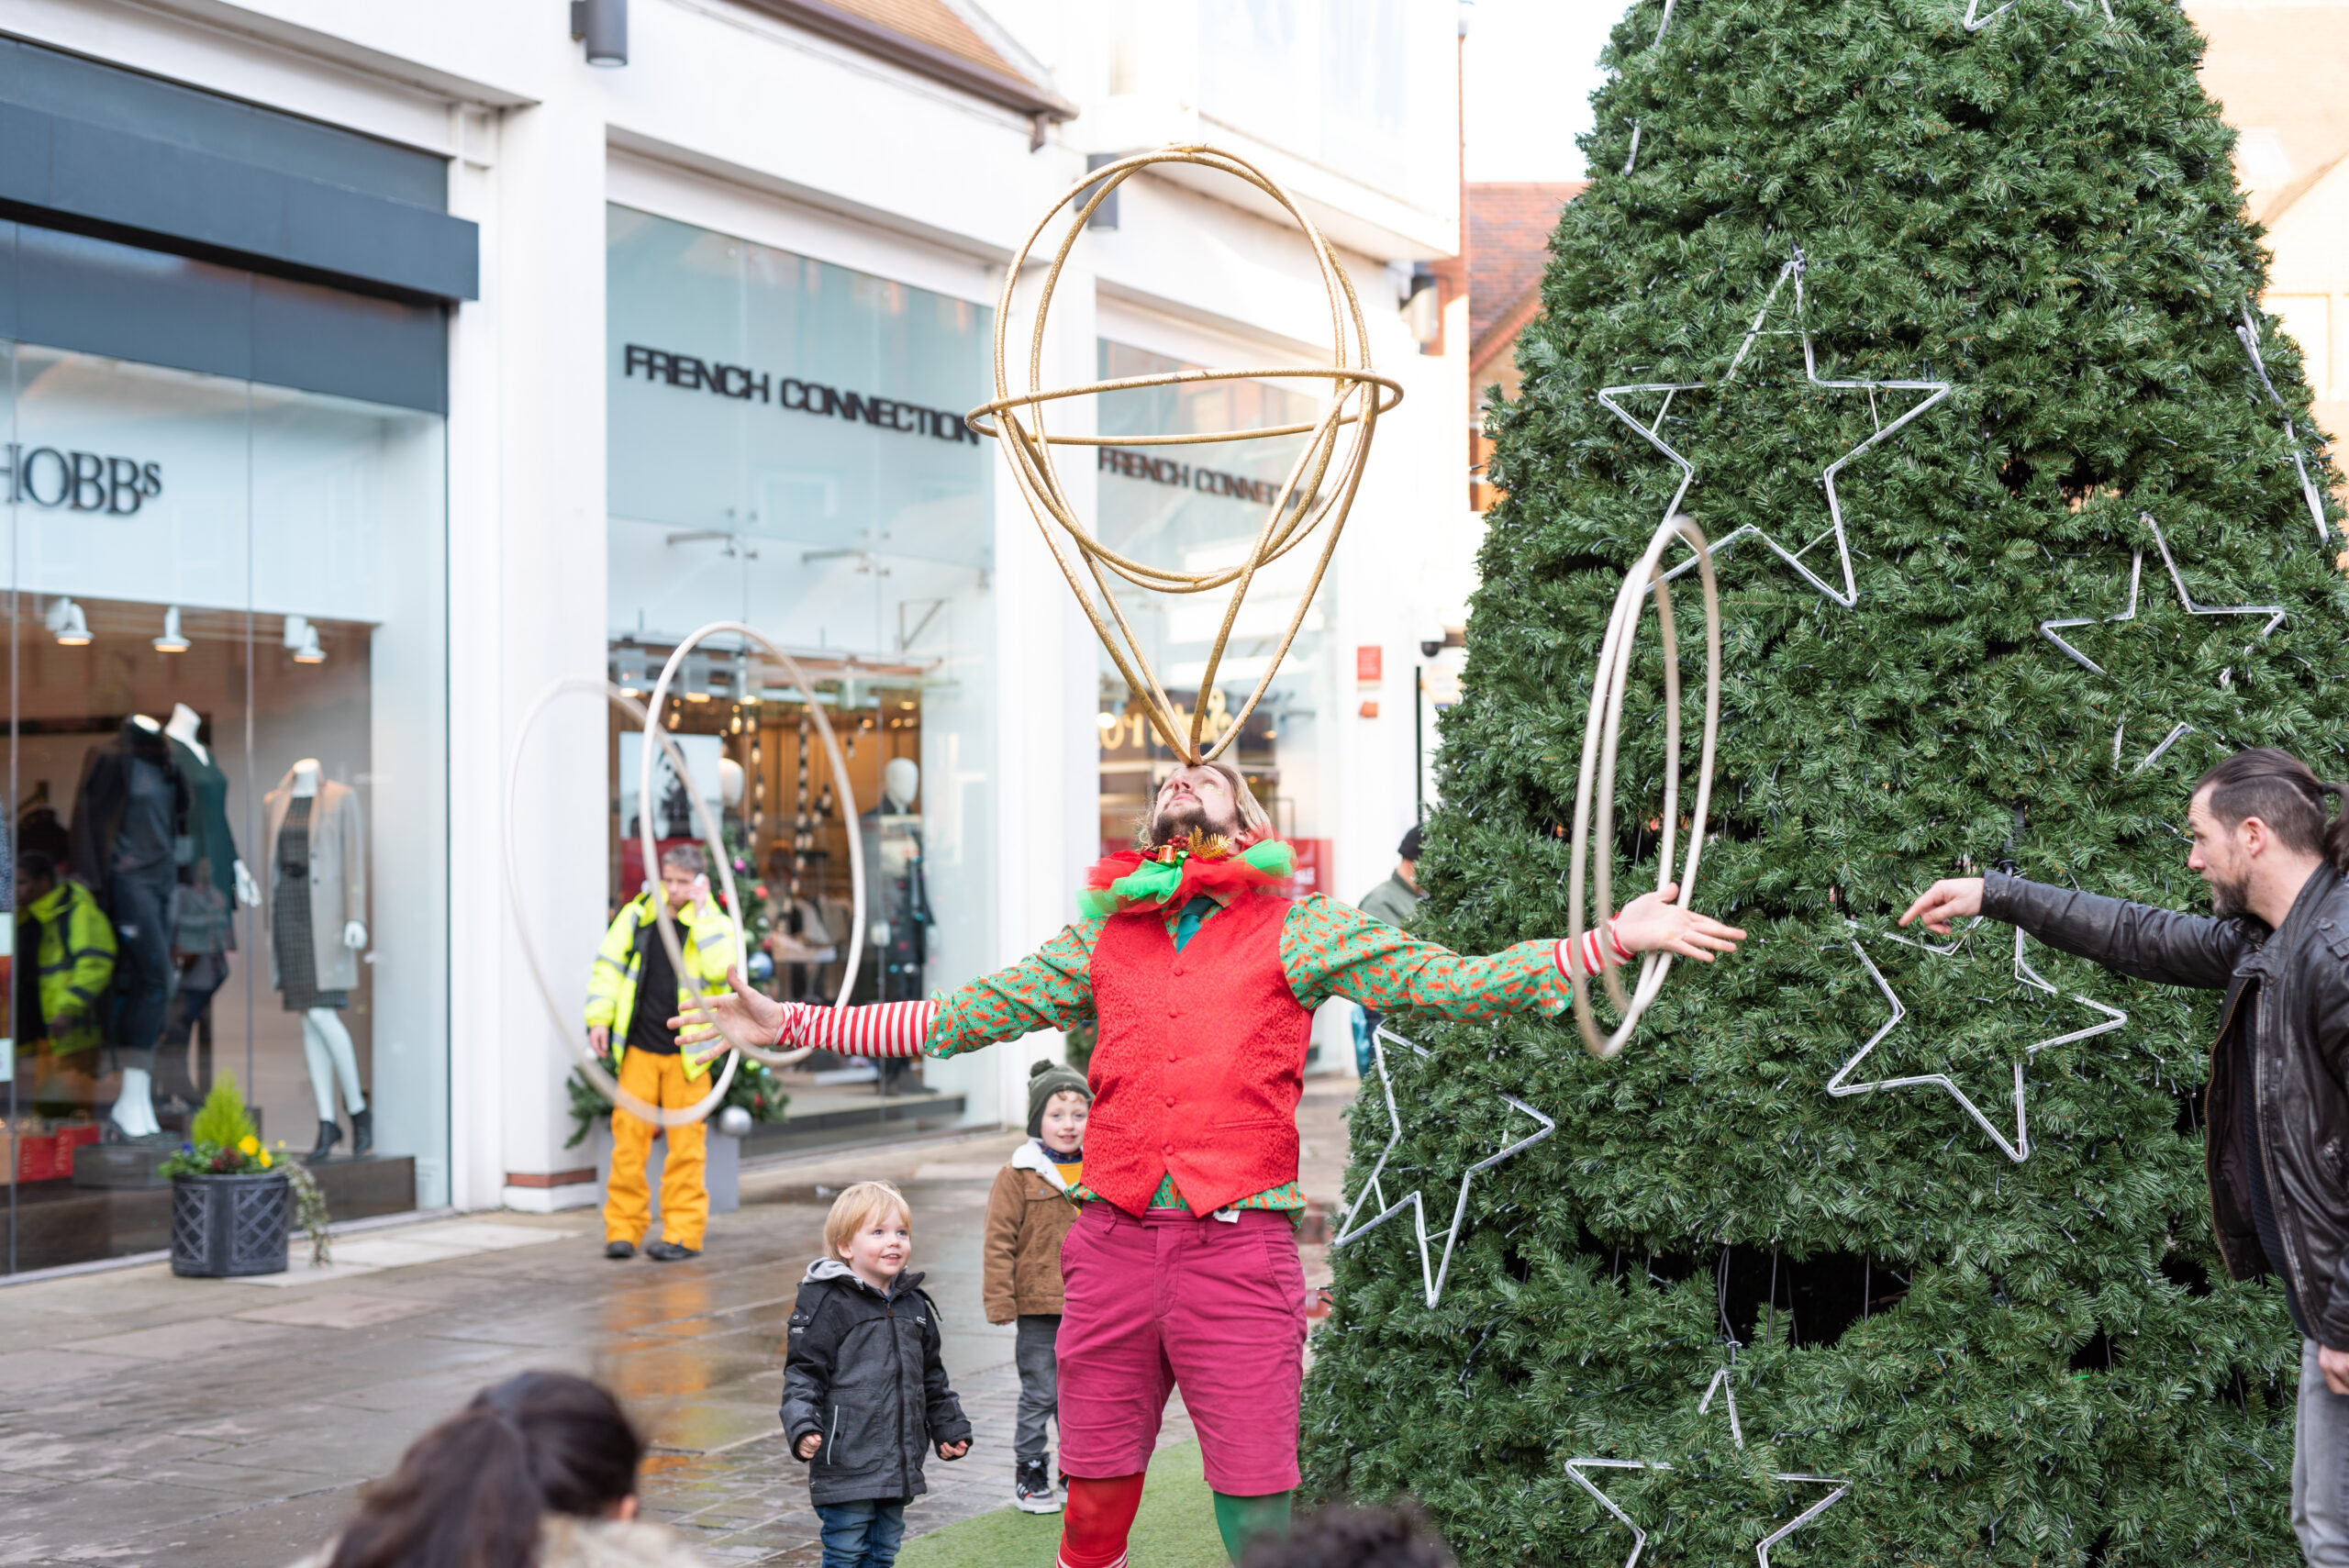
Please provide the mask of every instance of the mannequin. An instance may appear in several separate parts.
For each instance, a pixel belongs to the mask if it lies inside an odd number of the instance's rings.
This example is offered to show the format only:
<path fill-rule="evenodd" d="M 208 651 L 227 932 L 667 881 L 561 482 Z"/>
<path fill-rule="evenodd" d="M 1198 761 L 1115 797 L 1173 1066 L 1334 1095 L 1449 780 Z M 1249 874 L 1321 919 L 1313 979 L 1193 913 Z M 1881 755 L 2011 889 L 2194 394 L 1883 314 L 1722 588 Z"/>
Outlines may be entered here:
<path fill-rule="evenodd" d="M 107 1040 L 121 1073 L 121 1085 L 109 1118 L 112 1136 L 134 1142 L 163 1137 L 152 1103 L 152 1071 L 176 973 L 170 958 L 181 863 L 186 851 L 191 789 L 157 720 L 137 714 L 126 721 L 116 739 L 88 753 L 77 791 L 71 831 L 72 871 L 95 894 L 113 928 L 117 948 Z"/>
<path fill-rule="evenodd" d="M 181 702 L 162 727 L 192 793 L 189 824 L 190 853 L 180 870 L 180 886 L 172 942 L 176 981 L 159 1053 L 157 1091 L 195 1106 L 208 1085 L 188 1059 L 189 1045 L 229 972 L 228 954 L 237 947 L 234 906 L 257 906 L 262 899 L 259 885 L 238 852 L 228 807 L 228 781 L 200 737 L 203 717 Z"/>
<path fill-rule="evenodd" d="M 882 800 L 862 818 L 867 865 L 874 870 L 874 884 L 871 892 L 869 940 L 874 949 L 878 1002 L 923 1000 L 928 928 L 934 922 L 927 899 L 920 817 L 912 810 L 919 791 L 920 769 L 913 759 L 901 757 L 888 760 L 882 769 Z M 880 1064 L 881 1093 L 893 1093 L 915 1072 L 915 1062 L 893 1059 Z"/>
<path fill-rule="evenodd" d="M 272 863 L 272 974 L 286 1010 L 302 1013 L 305 1052 L 318 1108 L 319 1132 L 309 1159 L 324 1160 L 342 1138 L 334 1113 L 338 1080 L 351 1119 L 354 1156 L 366 1154 L 373 1147 L 372 1112 L 359 1081 L 354 1044 L 340 1016 L 357 980 L 357 954 L 368 942 L 362 917 L 365 894 L 364 840 L 356 796 L 349 787 L 325 778 L 317 758 L 298 760 L 264 800 Z"/>

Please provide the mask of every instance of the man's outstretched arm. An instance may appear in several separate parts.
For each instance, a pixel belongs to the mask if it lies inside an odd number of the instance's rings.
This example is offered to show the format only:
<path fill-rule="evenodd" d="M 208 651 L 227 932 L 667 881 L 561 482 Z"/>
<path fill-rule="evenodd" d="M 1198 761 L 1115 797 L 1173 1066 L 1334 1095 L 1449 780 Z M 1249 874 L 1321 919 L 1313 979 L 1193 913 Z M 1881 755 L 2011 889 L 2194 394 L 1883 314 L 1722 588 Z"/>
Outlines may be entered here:
<path fill-rule="evenodd" d="M 1899 919 L 1902 927 L 1920 921 L 1935 933 L 1947 934 L 1956 920 L 1982 916 L 2018 927 L 2048 945 L 2142 980 L 2196 988 L 2223 989 L 2252 942 L 2239 921 L 2188 915 L 2143 904 L 2035 883 L 1995 871 L 1985 877 L 1944 879 L 1932 884 Z"/>
<path fill-rule="evenodd" d="M 1709 963 L 1717 954 L 1732 952 L 1746 932 L 1672 904 L 1670 890 L 1636 899 L 1611 921 L 1586 934 L 1578 947 L 1559 940 L 1525 942 L 1488 957 L 1467 957 L 1396 929 L 1345 906 L 1317 895 L 1299 902 L 1291 911 L 1283 935 L 1282 960 L 1300 1005 L 1311 1008 L 1332 995 L 1344 995 L 1375 1011 L 1413 1010 L 1451 1018 L 1475 1018 L 1534 1009 L 1555 1011 L 1566 1004 L 1569 970 L 1589 976 L 1601 965 L 1626 962 L 1645 951 L 1664 951 Z"/>
<path fill-rule="evenodd" d="M 1088 972 L 1091 951 L 1101 921 L 1094 918 L 1071 926 L 1020 962 L 930 999 L 836 1008 L 820 1005 L 777 1002 L 746 986 L 738 972 L 729 973 L 730 994 L 708 998 L 701 1010 L 669 1020 L 683 1047 L 711 1056 L 727 1045 L 787 1050 L 809 1046 L 873 1058 L 946 1057 L 1045 1029 L 1066 1029 L 1093 1017 Z"/>

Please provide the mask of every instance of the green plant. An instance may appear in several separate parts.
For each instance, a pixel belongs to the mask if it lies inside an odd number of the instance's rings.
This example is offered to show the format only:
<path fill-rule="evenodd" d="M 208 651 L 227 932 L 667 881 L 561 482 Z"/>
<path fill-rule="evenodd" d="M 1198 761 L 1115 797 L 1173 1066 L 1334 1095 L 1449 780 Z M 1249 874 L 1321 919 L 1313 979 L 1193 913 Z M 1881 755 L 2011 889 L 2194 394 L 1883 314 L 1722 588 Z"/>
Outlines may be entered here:
<path fill-rule="evenodd" d="M 224 1072 L 217 1076 L 215 1084 L 191 1121 L 190 1142 L 230 1148 L 256 1136 L 256 1129 L 233 1075 Z"/>
<path fill-rule="evenodd" d="M 2022 0 L 1969 33 L 1958 0 L 1682 0 L 1659 43 L 1659 0 L 1641 0 L 1616 31 L 1586 150 L 1595 181 L 1561 216 L 1538 318 L 1519 344 L 1524 395 L 1492 409 L 1494 484 L 1461 704 L 1442 717 L 1442 797 L 1420 863 L 1425 934 L 1470 952 L 1561 933 L 1590 675 L 1616 590 L 1683 475 L 1598 396 L 1609 386 L 1703 384 L 1614 400 L 1697 469 L 1683 506 L 1716 541 L 1752 524 L 1842 591 L 1822 473 L 1926 395 L 1822 387 L 1804 373 L 1806 328 L 1820 381 L 1953 383 L 1953 395 L 1836 475 L 1857 600 L 1839 605 L 1750 534 L 1720 555 L 1725 675 L 1715 815 L 1694 902 L 1753 933 L 1735 959 L 1679 966 L 1620 1058 L 1594 1062 L 1561 1019 L 1392 1023 L 1435 1055 L 1396 1062 L 1403 1129 L 1383 1182 L 1390 1201 L 1419 1186 L 1440 1225 L 1466 1169 L 1531 1127 L 1501 1093 L 1557 1118 L 1555 1136 L 1476 1178 L 1442 1303 L 1427 1307 L 1408 1216 L 1335 1252 L 1336 1296 L 1308 1384 L 1307 1474 L 1320 1491 L 1422 1496 L 1464 1562 L 1620 1563 L 1631 1537 L 1561 1473 L 1578 1455 L 1671 1463 L 1595 1477 L 1669 1562 L 1742 1561 L 1822 1491 L 1771 1482 L 1774 1472 L 1850 1477 L 1853 1492 L 1773 1551 L 1805 1562 L 2167 1565 L 2296 1561 L 2287 1514 L 2298 1345 L 2274 1284 L 2228 1281 L 2209 1239 L 2199 1100 L 2216 997 L 2129 981 L 2033 944 L 2023 956 L 2058 993 L 2019 980 L 2010 933 L 1987 925 L 1943 954 L 1897 943 L 1891 920 L 1932 879 L 1987 866 L 2176 907 L 2207 907 L 2177 831 L 2193 779 L 2232 747 L 2277 743 L 2337 778 L 2349 762 L 2349 598 L 2296 474 L 2294 443 L 2320 492 L 2340 483 L 2315 443 L 2299 351 L 2258 309 L 2266 264 L 2231 171 L 2232 137 L 2195 79 L 2200 40 L 2168 0 Z M 1664 755 L 1653 615 L 1627 695 L 1615 886 L 1654 884 Z M 1828 1083 L 1894 1016 L 1854 940 L 1906 1009 L 1857 1079 L 1943 1073 L 2012 1139 L 2015 1071 L 2023 1072 L 2030 1155 L 2014 1161 L 1932 1083 L 1834 1098 Z M 1691 762 L 1704 643 L 1692 576 L 1675 584 Z M 1352 1196 L 1391 1131 L 1376 1093 L 1353 1108 Z M 2189 614 L 2146 516 L 2202 606 L 2280 606 L 2286 618 Z M 2032 1053 L 2033 1045 L 2103 1021 L 2079 996 L 2125 1011 L 2125 1029 Z M 1740 1446 L 1708 1387 L 1732 1367 Z M 2248 311 L 2280 408 L 2235 334 Z M 1804 310 L 1772 284 L 1800 248 Z"/>

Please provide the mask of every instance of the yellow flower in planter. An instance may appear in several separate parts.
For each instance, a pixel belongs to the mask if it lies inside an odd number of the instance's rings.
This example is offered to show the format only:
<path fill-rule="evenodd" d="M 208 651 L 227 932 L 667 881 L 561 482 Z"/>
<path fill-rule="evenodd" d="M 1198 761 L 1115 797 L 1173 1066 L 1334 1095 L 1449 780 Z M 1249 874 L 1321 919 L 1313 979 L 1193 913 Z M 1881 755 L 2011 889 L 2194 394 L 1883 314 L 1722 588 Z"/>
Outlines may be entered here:
<path fill-rule="evenodd" d="M 252 1156 L 260 1152 L 260 1144 L 257 1137 L 247 1135 L 239 1140 L 237 1146 L 240 1151 L 248 1156 Z"/>
<path fill-rule="evenodd" d="M 259 1154 L 259 1162 L 262 1169 L 266 1170 L 271 1168 L 273 1162 L 271 1155 L 265 1151 Z"/>

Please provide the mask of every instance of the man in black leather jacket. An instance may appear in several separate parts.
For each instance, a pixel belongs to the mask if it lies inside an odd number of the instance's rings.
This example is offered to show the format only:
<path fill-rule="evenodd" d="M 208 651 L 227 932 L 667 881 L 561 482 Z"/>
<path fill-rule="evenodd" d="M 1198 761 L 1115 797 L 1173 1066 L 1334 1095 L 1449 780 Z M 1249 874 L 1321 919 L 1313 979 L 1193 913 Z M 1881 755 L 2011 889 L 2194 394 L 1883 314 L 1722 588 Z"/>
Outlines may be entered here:
<path fill-rule="evenodd" d="M 1953 920 L 1981 915 L 2018 926 L 2047 944 L 2140 979 L 2225 992 L 2207 1094 L 2206 1173 L 2218 1245 L 2232 1278 L 2277 1273 L 2303 1346 L 2293 1487 L 2293 1524 L 2310 1565 L 2349 1564 L 2349 816 L 2329 821 L 2325 796 L 2344 795 L 2286 751 L 2262 747 L 2230 757 L 2199 781 L 2189 804 L 2190 867 L 2210 885 L 2213 913 L 2209 918 L 2038 884 L 2006 873 L 1937 882 L 1901 917 L 1945 934 Z"/>

